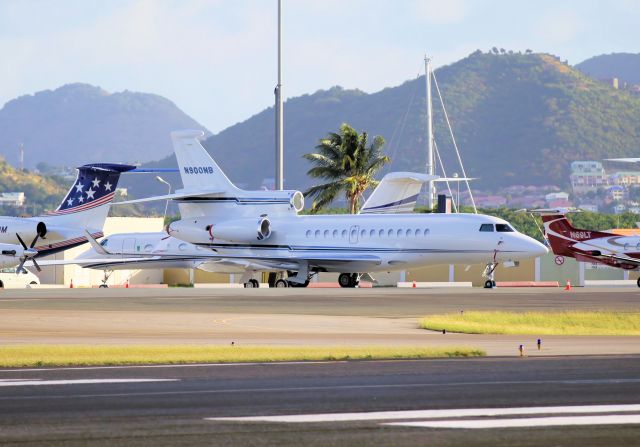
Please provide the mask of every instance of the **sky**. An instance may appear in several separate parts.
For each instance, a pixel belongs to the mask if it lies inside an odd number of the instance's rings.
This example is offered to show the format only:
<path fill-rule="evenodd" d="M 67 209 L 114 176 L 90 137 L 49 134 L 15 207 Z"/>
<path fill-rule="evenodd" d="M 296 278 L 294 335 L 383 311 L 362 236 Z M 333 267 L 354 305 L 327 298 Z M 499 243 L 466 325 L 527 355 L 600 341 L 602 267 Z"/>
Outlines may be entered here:
<path fill-rule="evenodd" d="M 110 92 L 128 90 L 159 94 L 166 97 L 214 133 L 245 119 L 274 104 L 273 90 L 277 82 L 277 0 L 0 0 L 0 106 L 17 97 L 75 82 L 94 84 Z M 283 93 L 288 98 L 338 85 L 373 92 L 399 84 L 418 75 L 425 52 L 431 56 L 436 67 L 455 62 L 477 49 L 486 51 L 493 47 L 554 53 L 573 64 L 598 54 L 617 52 L 640 52 L 640 1 L 634 0 L 441 0 L 283 0 Z"/>

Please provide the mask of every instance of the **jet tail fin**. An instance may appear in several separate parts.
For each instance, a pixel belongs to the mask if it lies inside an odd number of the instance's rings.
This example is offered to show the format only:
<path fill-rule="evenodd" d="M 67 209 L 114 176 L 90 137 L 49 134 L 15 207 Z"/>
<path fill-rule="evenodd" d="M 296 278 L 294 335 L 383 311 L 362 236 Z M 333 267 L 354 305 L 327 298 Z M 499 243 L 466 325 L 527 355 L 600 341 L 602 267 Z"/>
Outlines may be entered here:
<path fill-rule="evenodd" d="M 393 172 L 384 176 L 376 188 L 371 194 L 364 204 L 360 212 L 362 214 L 377 214 L 408 213 L 413 212 L 422 186 L 425 182 L 438 179 L 438 176 L 431 176 L 423 173 L 401 172 Z"/>
<path fill-rule="evenodd" d="M 74 228 L 80 227 L 92 230 L 102 230 L 109 210 L 110 205 L 114 198 L 120 175 L 124 172 L 133 170 L 136 166 L 117 164 L 98 163 L 94 164 L 88 164 L 77 168 L 78 172 L 76 180 L 61 203 L 55 211 L 49 213 L 41 218 L 47 225 Z"/>
<path fill-rule="evenodd" d="M 199 140 L 205 133 L 198 130 L 183 130 L 171 132 L 171 136 L 184 189 L 187 190 L 208 190 L 228 192 L 232 192 L 238 190 L 235 186 L 228 178 L 202 145 Z"/>
<path fill-rule="evenodd" d="M 575 228 L 567 218 L 565 214 L 570 213 L 580 212 L 580 209 L 570 208 L 561 208 L 559 209 L 543 209 L 529 210 L 530 213 L 540 215 L 543 221 L 545 233 L 554 254 L 558 255 L 574 257 L 571 246 L 576 243 L 613 235 L 612 233 Z"/>

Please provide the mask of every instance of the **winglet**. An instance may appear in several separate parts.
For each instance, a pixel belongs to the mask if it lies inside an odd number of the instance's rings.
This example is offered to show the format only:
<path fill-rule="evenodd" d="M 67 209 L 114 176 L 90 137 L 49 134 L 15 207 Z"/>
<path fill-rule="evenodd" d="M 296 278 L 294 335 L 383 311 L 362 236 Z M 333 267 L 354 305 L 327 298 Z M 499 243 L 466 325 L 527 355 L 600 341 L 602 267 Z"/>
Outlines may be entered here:
<path fill-rule="evenodd" d="M 97 242 L 97 240 L 93 237 L 89 231 L 85 229 L 84 232 L 87 239 L 89 243 L 96 252 L 102 255 L 110 255 L 112 254 L 101 245 Z"/>

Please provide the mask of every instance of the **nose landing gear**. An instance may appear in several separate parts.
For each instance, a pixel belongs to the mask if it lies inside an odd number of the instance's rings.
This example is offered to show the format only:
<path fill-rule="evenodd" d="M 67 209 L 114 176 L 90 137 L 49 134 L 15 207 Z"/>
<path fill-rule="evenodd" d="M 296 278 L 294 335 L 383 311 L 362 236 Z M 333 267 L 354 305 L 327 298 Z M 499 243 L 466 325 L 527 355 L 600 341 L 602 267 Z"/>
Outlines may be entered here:
<path fill-rule="evenodd" d="M 491 289 L 496 287 L 496 283 L 494 278 L 495 270 L 498 264 L 496 262 L 488 263 L 482 275 L 486 280 L 484 284 L 484 288 Z"/>

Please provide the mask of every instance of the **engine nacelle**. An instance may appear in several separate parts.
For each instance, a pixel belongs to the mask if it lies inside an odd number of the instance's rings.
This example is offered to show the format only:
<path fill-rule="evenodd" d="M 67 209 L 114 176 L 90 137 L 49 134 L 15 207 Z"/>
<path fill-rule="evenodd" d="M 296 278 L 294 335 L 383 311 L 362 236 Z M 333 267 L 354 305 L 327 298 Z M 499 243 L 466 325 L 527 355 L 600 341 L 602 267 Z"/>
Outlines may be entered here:
<path fill-rule="evenodd" d="M 13 267 L 19 264 L 22 257 L 30 258 L 37 254 L 37 250 L 29 249 L 25 250 L 21 245 L 13 244 L 0 244 L 0 268 L 4 268 Z"/>
<path fill-rule="evenodd" d="M 212 218 L 206 217 L 176 221 L 170 224 L 167 229 L 168 234 L 182 240 L 193 243 L 209 243 L 220 240 L 225 242 L 244 243 L 251 243 L 266 240 L 271 236 L 271 225 L 269 220 L 265 215 L 258 218 L 246 218 L 223 221 L 215 224 L 205 223 Z"/>
<path fill-rule="evenodd" d="M 20 235 L 27 245 L 37 235 L 40 237 L 44 237 L 47 233 L 47 228 L 45 222 L 24 218 L 1 217 L 0 220 L 0 241 L 11 243 L 17 243 L 19 242 L 16 236 L 16 233 Z"/>

